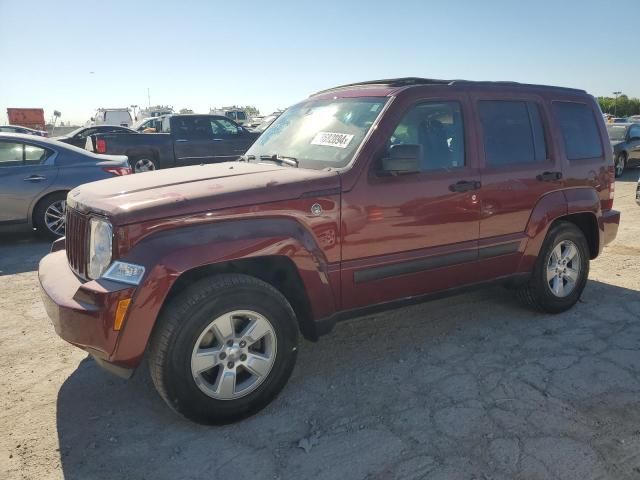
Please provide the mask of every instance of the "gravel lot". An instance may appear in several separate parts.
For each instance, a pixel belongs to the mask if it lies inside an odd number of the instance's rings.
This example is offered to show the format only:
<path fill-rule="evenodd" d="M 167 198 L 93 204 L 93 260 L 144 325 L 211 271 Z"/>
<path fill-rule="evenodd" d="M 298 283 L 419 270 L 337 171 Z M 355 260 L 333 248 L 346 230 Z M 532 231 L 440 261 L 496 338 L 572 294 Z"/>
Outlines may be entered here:
<path fill-rule="evenodd" d="M 507 290 L 492 288 L 338 325 L 334 332 L 315 344 L 303 342 L 295 373 L 281 396 L 259 415 L 233 426 L 207 428 L 192 424 L 171 413 L 156 394 L 145 368 L 128 382 L 105 373 L 81 351 L 58 339 L 44 312 L 37 287 L 36 265 L 49 246 L 28 236 L 2 236 L 0 252 L 0 479 L 189 479 L 193 478 L 400 479 L 541 479 L 640 478 L 640 208 L 633 201 L 637 169 L 617 182 L 616 207 L 624 213 L 618 238 L 592 266 L 591 279 L 580 302 L 573 310 L 558 316 L 541 315 L 522 309 Z"/>

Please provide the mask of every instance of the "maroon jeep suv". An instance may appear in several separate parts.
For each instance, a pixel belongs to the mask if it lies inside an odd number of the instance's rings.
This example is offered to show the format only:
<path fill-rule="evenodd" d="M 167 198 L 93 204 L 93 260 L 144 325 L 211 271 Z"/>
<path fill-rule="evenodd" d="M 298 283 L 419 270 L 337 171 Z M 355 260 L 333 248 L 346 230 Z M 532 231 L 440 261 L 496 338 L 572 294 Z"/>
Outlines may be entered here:
<path fill-rule="evenodd" d="M 612 153 L 602 115 L 593 97 L 581 90 L 504 82 L 478 82 L 404 78 L 352 84 L 322 91 L 289 108 L 267 129 L 239 161 L 150 172 L 83 185 L 68 193 L 66 235 L 40 263 L 39 276 L 47 311 L 60 337 L 90 353 L 104 368 L 128 378 L 146 354 L 156 388 L 170 407 L 194 421 L 216 425 L 251 415 L 272 401 L 287 382 L 296 361 L 299 333 L 312 341 L 329 331 L 337 321 L 495 281 L 506 282 L 531 307 L 550 313 L 563 312 L 577 303 L 587 280 L 590 263 L 616 235 L 621 214 L 613 209 L 614 175 Z"/>

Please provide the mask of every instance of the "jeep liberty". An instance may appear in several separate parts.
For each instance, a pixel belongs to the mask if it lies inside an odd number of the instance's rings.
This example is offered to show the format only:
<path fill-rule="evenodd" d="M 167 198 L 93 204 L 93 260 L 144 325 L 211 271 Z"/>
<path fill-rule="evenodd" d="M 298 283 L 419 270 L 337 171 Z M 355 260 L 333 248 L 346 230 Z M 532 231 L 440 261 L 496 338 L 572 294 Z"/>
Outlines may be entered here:
<path fill-rule="evenodd" d="M 515 289 L 525 304 L 547 313 L 564 312 L 577 302 L 588 280 L 589 264 L 616 235 L 621 214 L 613 208 L 615 171 L 607 131 L 597 102 L 583 90 L 503 82 L 481 82 L 402 78 L 353 84 L 322 91 L 287 109 L 238 161 L 165 170 L 96 182 L 75 188 L 68 194 L 66 238 L 58 240 L 38 268 L 45 306 L 59 336 L 90 353 L 103 368 L 128 378 L 146 355 L 155 387 L 169 406 L 193 421 L 208 424 L 228 423 L 253 414 L 271 402 L 283 388 L 295 365 L 299 335 L 315 341 L 338 321 L 499 281 Z"/>

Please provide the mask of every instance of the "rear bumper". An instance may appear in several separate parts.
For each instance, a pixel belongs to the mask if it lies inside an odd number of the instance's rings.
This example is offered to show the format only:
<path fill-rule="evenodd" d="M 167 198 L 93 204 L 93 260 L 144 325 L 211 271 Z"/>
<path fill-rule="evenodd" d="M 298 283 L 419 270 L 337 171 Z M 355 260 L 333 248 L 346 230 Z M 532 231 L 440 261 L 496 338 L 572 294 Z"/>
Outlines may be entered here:
<path fill-rule="evenodd" d="M 133 297 L 135 288 L 128 285 L 103 280 L 83 282 L 70 270 L 64 249 L 49 254 L 42 259 L 39 266 L 39 280 L 43 301 L 46 311 L 52 322 L 56 332 L 62 339 L 91 353 L 102 366 L 111 360 L 111 355 L 115 349 L 120 332 L 113 329 L 115 312 L 119 300 Z M 114 362 L 115 370 L 127 369 L 127 366 L 119 366 Z M 126 376 L 121 371 L 120 376 Z"/>
<path fill-rule="evenodd" d="M 601 245 L 604 246 L 612 242 L 615 238 L 617 234 L 620 221 L 620 212 L 615 210 L 610 210 L 602 214 L 601 221 L 601 233 L 602 231 Z"/>

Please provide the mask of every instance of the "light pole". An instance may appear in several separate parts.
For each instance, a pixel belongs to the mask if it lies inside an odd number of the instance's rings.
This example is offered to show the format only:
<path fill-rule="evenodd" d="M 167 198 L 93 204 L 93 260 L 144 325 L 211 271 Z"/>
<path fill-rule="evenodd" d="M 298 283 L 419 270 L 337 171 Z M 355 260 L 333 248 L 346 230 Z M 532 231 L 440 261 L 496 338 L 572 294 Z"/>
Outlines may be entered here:
<path fill-rule="evenodd" d="M 614 104 L 614 116 L 617 117 L 617 102 L 618 96 L 623 92 L 619 91 L 612 92 L 613 93 L 615 97 Z"/>

